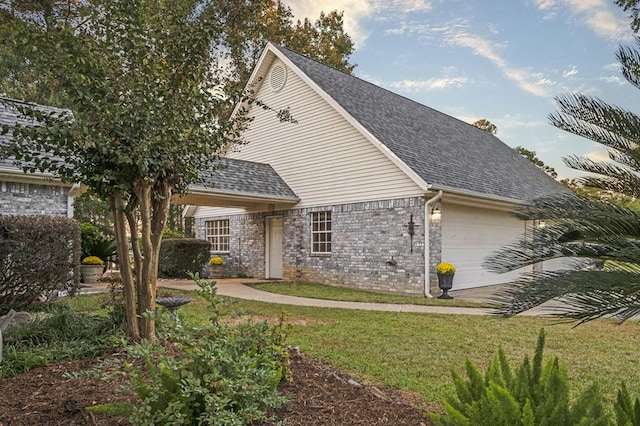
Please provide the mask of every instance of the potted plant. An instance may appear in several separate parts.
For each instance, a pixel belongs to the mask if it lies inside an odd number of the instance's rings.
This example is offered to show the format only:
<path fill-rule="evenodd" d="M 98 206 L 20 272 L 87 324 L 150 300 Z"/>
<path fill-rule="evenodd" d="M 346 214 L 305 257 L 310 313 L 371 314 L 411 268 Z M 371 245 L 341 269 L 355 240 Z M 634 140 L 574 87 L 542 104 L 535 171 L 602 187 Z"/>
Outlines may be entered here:
<path fill-rule="evenodd" d="M 224 270 L 224 259 L 219 256 L 213 256 L 209 261 L 209 269 L 211 278 L 222 278 Z"/>
<path fill-rule="evenodd" d="M 102 277 L 105 263 L 102 259 L 96 256 L 88 256 L 83 258 L 81 266 L 82 279 L 84 283 L 95 283 L 98 279 Z"/>
<path fill-rule="evenodd" d="M 446 262 L 442 262 L 437 265 L 436 270 L 438 278 L 438 283 L 439 287 L 442 291 L 442 294 L 437 298 L 444 299 L 453 299 L 453 297 L 447 293 L 452 287 L 453 280 L 456 269 L 451 263 Z"/>

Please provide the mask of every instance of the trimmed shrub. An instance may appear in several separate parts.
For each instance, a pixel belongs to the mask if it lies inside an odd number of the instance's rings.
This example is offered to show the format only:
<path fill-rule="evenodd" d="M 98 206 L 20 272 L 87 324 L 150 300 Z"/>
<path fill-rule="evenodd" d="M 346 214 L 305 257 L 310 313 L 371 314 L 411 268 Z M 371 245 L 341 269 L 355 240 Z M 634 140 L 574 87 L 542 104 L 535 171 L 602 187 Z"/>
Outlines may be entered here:
<path fill-rule="evenodd" d="M 210 243 L 205 240 L 186 238 L 181 238 L 177 239 L 162 239 L 159 257 L 159 277 L 166 278 L 187 278 L 187 272 L 191 272 L 200 271 L 204 265 L 208 262 L 210 255 Z"/>
<path fill-rule="evenodd" d="M 431 416 L 434 425 L 523 426 L 546 425 L 609 425 L 609 418 L 604 409 L 601 396 L 594 384 L 579 395 L 571 405 L 569 382 L 565 370 L 561 367 L 557 358 L 551 357 L 544 365 L 542 359 L 545 337 L 543 329 L 539 336 L 533 362 L 527 356 L 514 374 L 501 348 L 483 376 L 469 360 L 465 361 L 468 379 L 464 379 L 454 371 L 452 372 L 457 396 L 449 398 L 445 401 L 446 416 L 436 414 Z"/>
<path fill-rule="evenodd" d="M 55 289 L 76 289 L 79 280 L 80 246 L 80 232 L 77 222 L 72 219 L 61 217 L 33 216 L 0 216 L 0 315 L 12 308 L 17 310 L 35 303 L 43 296 L 48 297 Z"/>
<path fill-rule="evenodd" d="M 183 238 L 187 238 L 187 237 L 184 233 L 174 230 L 170 228 L 165 228 L 163 231 L 163 238 L 166 239 Z"/>

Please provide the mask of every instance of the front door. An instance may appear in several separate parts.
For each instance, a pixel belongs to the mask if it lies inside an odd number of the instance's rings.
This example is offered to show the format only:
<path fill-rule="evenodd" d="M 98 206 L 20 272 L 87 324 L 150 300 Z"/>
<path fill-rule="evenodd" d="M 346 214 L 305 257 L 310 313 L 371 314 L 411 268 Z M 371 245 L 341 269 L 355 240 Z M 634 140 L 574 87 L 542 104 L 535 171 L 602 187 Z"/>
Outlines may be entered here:
<path fill-rule="evenodd" d="M 272 279 L 283 279 L 283 218 L 280 216 L 266 217 L 266 253 L 265 278 Z"/>

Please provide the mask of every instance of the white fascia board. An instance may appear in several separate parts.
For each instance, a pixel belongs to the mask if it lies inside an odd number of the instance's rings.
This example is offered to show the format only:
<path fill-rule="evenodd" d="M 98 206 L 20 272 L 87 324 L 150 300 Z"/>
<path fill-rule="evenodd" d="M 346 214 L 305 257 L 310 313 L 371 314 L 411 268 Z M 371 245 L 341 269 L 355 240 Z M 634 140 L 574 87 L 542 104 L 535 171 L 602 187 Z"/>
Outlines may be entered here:
<path fill-rule="evenodd" d="M 199 206 L 193 205 L 188 205 L 183 208 L 182 215 L 183 218 L 189 217 L 193 217 L 198 207 Z"/>
<path fill-rule="evenodd" d="M 273 45 L 269 41 L 256 64 L 251 75 L 248 80 L 244 88 L 245 91 L 254 84 L 258 83 L 259 71 L 262 67 L 265 61 L 268 54 L 274 52 Z M 239 110 L 244 104 L 244 102 L 239 102 L 234 108 L 229 118 L 234 118 Z M 259 86 L 255 86 L 255 92 L 258 92 Z M 260 81 L 259 84 L 263 84 Z"/>
<path fill-rule="evenodd" d="M 444 194 L 443 200 L 456 204 L 473 205 L 480 207 L 486 207 L 509 210 L 517 205 L 523 205 L 528 203 L 526 201 L 505 197 L 482 193 L 473 191 L 470 191 L 444 186 L 433 185 L 429 188 L 434 191 L 442 190 Z"/>
<path fill-rule="evenodd" d="M 296 204 L 301 200 L 296 197 L 287 197 L 275 196 L 261 195 L 253 193 L 249 193 L 228 191 L 221 191 L 217 189 L 189 188 L 187 192 L 197 196 L 219 196 L 231 199 L 236 199 L 242 201 L 258 202 L 279 203 Z"/>
<path fill-rule="evenodd" d="M 388 158 L 411 179 L 425 192 L 429 190 L 429 184 L 405 163 L 385 145 L 381 142 L 372 134 L 359 122 L 303 72 L 273 45 L 270 42 L 264 52 L 271 51 L 324 100 L 330 105 L 379 150 Z"/>
<path fill-rule="evenodd" d="M 38 173 L 31 173 L 25 172 L 19 169 L 4 167 L 0 167 L 0 179 L 5 178 L 15 181 L 26 182 L 32 182 L 36 181 L 43 185 L 72 186 L 72 184 L 63 182 L 52 174 Z"/>

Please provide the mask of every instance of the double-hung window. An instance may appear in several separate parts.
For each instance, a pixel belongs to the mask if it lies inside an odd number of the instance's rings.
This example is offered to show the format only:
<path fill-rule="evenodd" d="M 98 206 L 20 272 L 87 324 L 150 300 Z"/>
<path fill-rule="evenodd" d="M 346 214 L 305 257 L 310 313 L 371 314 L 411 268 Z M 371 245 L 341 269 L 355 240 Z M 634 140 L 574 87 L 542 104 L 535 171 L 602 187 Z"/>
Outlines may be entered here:
<path fill-rule="evenodd" d="M 311 214 L 311 235 L 312 239 L 311 250 L 311 254 L 330 254 L 332 249 L 332 224 L 331 211 L 322 211 L 320 212 L 315 212 Z"/>
<path fill-rule="evenodd" d="M 230 231 L 228 218 L 223 220 L 214 220 L 205 222 L 206 234 L 206 238 L 210 243 L 212 252 L 220 253 L 229 252 Z"/>

